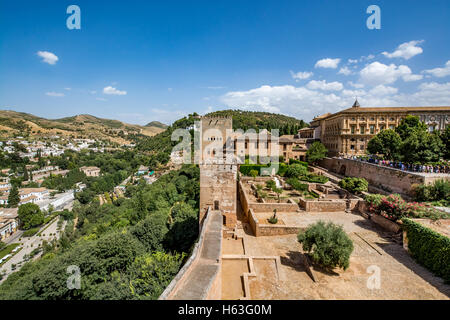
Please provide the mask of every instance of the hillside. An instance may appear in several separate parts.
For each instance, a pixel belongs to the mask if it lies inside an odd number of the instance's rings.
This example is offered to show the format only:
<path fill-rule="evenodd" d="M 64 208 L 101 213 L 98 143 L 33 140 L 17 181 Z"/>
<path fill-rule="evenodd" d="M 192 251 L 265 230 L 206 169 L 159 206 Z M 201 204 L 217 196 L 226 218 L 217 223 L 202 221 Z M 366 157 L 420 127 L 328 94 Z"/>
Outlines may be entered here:
<path fill-rule="evenodd" d="M 242 129 L 245 131 L 249 129 L 256 129 L 254 130 L 266 129 L 270 131 L 272 129 L 279 129 L 279 135 L 288 134 L 295 134 L 300 129 L 308 126 L 303 120 L 299 120 L 295 118 L 279 114 L 264 112 L 260 112 L 236 110 L 224 110 L 222 111 L 218 111 L 207 114 L 206 116 L 232 116 L 233 122 L 233 130 Z"/>
<path fill-rule="evenodd" d="M 152 125 L 142 126 L 124 123 L 117 120 L 104 119 L 89 115 L 79 115 L 58 119 L 47 119 L 39 117 L 26 113 L 12 111 L 0 110 L 0 136 L 7 137 L 14 135 L 47 136 L 56 135 L 65 136 L 69 136 L 77 138 L 89 138 L 109 140 L 121 144 L 128 143 L 135 140 L 139 136 L 152 136 L 164 130 L 164 128 Z"/>
<path fill-rule="evenodd" d="M 145 125 L 145 127 L 153 127 L 165 129 L 169 126 L 165 124 L 158 121 L 153 121 Z"/>

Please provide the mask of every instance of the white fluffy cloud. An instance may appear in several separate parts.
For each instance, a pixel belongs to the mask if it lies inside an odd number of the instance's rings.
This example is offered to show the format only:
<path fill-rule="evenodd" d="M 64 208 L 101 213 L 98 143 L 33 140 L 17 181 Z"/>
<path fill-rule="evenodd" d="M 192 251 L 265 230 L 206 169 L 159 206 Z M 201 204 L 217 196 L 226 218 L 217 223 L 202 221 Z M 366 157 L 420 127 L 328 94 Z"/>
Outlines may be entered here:
<path fill-rule="evenodd" d="M 335 92 L 317 90 L 313 90 L 306 86 L 295 87 L 290 85 L 278 86 L 272 86 L 266 85 L 245 91 L 239 91 L 229 92 L 222 96 L 221 101 L 228 107 L 246 110 L 274 112 L 290 115 L 309 121 L 315 116 L 329 112 L 336 112 L 351 107 L 356 96 L 362 107 L 384 107 L 407 106 L 423 106 L 450 105 L 450 82 L 442 83 L 431 82 L 420 84 L 413 93 L 401 93 L 397 88 L 383 84 L 380 84 L 368 90 L 360 89 L 351 90 L 345 89 Z"/>
<path fill-rule="evenodd" d="M 104 94 L 113 95 L 125 95 L 128 93 L 125 91 L 121 91 L 111 86 L 108 86 L 104 88 L 103 91 Z"/>
<path fill-rule="evenodd" d="M 395 51 L 391 53 L 386 52 L 382 52 L 383 55 L 389 58 L 403 58 L 407 60 L 423 52 L 422 48 L 417 45 L 420 44 L 424 41 L 422 40 L 415 40 L 413 41 L 407 42 L 399 45 Z"/>
<path fill-rule="evenodd" d="M 444 77 L 450 75 L 450 60 L 448 60 L 443 68 L 436 68 L 428 70 L 424 70 L 423 73 L 431 74 L 432 75 L 436 77 Z"/>
<path fill-rule="evenodd" d="M 313 90 L 318 89 L 326 91 L 339 91 L 343 89 L 343 87 L 342 83 L 336 81 L 334 82 L 328 82 L 328 83 L 324 80 L 316 81 L 318 80 L 312 80 L 307 84 L 307 88 Z"/>
<path fill-rule="evenodd" d="M 247 110 L 273 112 L 280 112 L 287 115 L 291 115 L 306 119 L 312 119 L 313 117 L 326 112 L 333 112 L 352 103 L 352 97 L 346 100 L 342 98 L 334 93 L 328 93 L 312 90 L 305 87 L 295 87 L 290 85 L 278 86 L 274 86 L 264 85 L 264 86 L 246 91 L 241 91 L 229 92 L 220 98 L 227 106 Z"/>
<path fill-rule="evenodd" d="M 363 88 L 364 86 L 364 84 L 360 83 L 354 83 L 351 81 L 349 81 L 348 84 L 353 87 L 356 88 Z"/>
<path fill-rule="evenodd" d="M 340 59 L 338 58 L 333 59 L 329 58 L 324 58 L 326 59 L 322 59 L 316 62 L 315 67 L 316 68 L 329 68 L 336 69 L 340 61 Z"/>
<path fill-rule="evenodd" d="M 393 87 L 381 85 L 378 85 L 370 90 L 369 92 L 371 95 L 378 96 L 382 96 L 396 94 L 398 91 L 398 89 Z"/>
<path fill-rule="evenodd" d="M 338 74 L 349 75 L 352 73 L 350 69 L 346 66 L 341 68 L 340 69 L 338 73 Z"/>
<path fill-rule="evenodd" d="M 47 97 L 48 96 L 55 97 L 63 97 L 65 96 L 64 93 L 50 92 L 46 92 Z"/>
<path fill-rule="evenodd" d="M 51 65 L 54 65 L 59 59 L 54 53 L 46 51 L 39 51 L 38 50 L 37 55 L 43 59 L 42 61 Z"/>
<path fill-rule="evenodd" d="M 295 73 L 292 71 L 290 71 L 292 78 L 296 80 L 297 81 L 306 79 L 310 78 L 313 74 L 312 72 L 299 72 Z"/>
<path fill-rule="evenodd" d="M 397 66 L 394 64 L 386 65 L 377 61 L 368 65 L 360 71 L 361 78 L 364 82 L 369 83 L 374 85 L 381 84 L 390 84 L 394 82 L 399 78 L 401 78 L 405 81 L 414 81 L 419 80 L 423 77 L 419 75 L 413 75 L 411 69 L 405 65 L 401 65 Z"/>

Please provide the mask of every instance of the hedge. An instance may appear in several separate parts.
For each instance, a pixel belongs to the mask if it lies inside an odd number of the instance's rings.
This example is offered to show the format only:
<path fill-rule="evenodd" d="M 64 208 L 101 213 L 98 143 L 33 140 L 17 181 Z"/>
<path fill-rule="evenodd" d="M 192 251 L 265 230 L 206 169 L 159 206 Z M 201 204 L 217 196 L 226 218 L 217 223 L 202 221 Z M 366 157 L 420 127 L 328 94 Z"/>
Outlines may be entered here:
<path fill-rule="evenodd" d="M 286 164 L 282 163 L 271 163 L 267 164 L 241 164 L 240 167 L 240 171 L 243 175 L 248 176 L 250 176 L 250 171 L 254 170 L 258 171 L 259 175 L 261 175 L 261 169 L 270 167 L 272 165 L 279 165 L 279 168 L 277 173 L 282 176 L 283 176 L 286 171 L 288 166 Z"/>
<path fill-rule="evenodd" d="M 34 228 L 24 231 L 22 235 L 24 237 L 29 237 L 33 236 L 39 231 L 40 227 L 35 227 L 37 228 Z"/>
<path fill-rule="evenodd" d="M 443 278 L 446 283 L 450 283 L 450 238 L 440 234 L 422 225 L 407 218 L 402 219 L 404 229 L 407 233 L 408 243 L 408 248 L 413 258 L 419 263 L 431 271 L 436 275 Z"/>
<path fill-rule="evenodd" d="M 300 164 L 306 167 L 308 167 L 308 163 L 306 162 L 294 159 L 289 159 L 289 165 L 294 164 Z"/>

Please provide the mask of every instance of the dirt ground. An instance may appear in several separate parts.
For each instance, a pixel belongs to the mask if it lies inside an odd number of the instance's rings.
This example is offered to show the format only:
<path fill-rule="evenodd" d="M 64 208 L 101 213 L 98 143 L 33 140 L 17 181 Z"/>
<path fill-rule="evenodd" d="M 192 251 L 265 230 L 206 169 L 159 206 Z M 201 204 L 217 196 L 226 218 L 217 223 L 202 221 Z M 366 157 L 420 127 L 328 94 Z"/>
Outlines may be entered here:
<path fill-rule="evenodd" d="M 371 222 L 356 214 L 335 212 L 310 214 L 300 213 L 290 214 L 287 220 L 295 220 L 295 225 L 308 225 L 319 220 L 331 221 L 341 224 L 352 240 L 354 245 L 354 250 L 350 259 L 350 267 L 345 271 L 337 269 L 330 273 L 315 267 L 311 268 L 316 281 L 309 276 L 302 261 L 304 256 L 296 235 L 261 237 L 254 237 L 249 230 L 248 226 L 244 225 L 244 238 L 246 255 L 255 256 L 280 256 L 281 261 L 280 280 L 275 276 L 274 264 L 269 261 L 255 261 L 255 266 L 257 277 L 250 279 L 251 299 L 396 299 L 443 299 L 448 300 L 450 296 L 450 286 L 443 283 L 442 279 L 434 276 L 427 270 L 416 263 L 407 253 L 400 244 L 395 241 L 391 234 L 380 229 Z M 223 271 L 227 275 L 224 279 L 237 279 L 245 268 L 241 266 L 232 271 L 230 262 L 226 262 L 223 266 Z M 371 289 L 369 278 L 374 279 L 374 270 L 379 270 L 380 287 Z M 236 288 L 232 290 L 234 294 L 227 293 L 228 284 L 223 282 L 223 299 L 233 299 L 238 293 Z M 239 283 L 233 280 L 234 285 Z"/>
<path fill-rule="evenodd" d="M 242 277 L 242 273 L 248 273 L 249 269 L 247 260 L 233 260 L 224 259 L 222 262 L 222 283 L 226 285 L 222 285 L 222 299 L 227 300 L 236 300 L 244 296 Z"/>

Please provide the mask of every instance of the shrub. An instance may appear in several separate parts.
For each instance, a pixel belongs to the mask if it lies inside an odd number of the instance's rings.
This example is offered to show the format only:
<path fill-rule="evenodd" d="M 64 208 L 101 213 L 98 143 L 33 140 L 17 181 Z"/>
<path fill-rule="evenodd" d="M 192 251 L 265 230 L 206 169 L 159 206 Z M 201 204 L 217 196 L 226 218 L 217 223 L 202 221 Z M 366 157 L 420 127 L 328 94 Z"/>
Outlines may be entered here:
<path fill-rule="evenodd" d="M 269 180 L 267 181 L 266 182 L 266 186 L 267 188 L 272 190 L 272 189 L 276 187 L 276 184 L 274 180 Z"/>
<path fill-rule="evenodd" d="M 369 204 L 374 206 L 378 206 L 380 205 L 382 200 L 385 196 L 381 194 L 367 194 L 364 198 Z"/>
<path fill-rule="evenodd" d="M 300 182 L 297 178 L 290 178 L 286 180 L 286 184 L 287 182 L 293 188 L 298 191 L 307 191 L 308 189 L 308 185 Z"/>
<path fill-rule="evenodd" d="M 331 222 L 326 224 L 322 221 L 320 221 L 310 226 L 303 232 L 302 230 L 298 235 L 298 241 L 302 244 L 303 250 L 307 252 L 314 262 L 319 264 L 328 270 L 337 267 L 343 268 L 345 271 L 349 266 L 349 262 L 350 256 L 353 250 L 353 244 L 351 240 L 344 231 L 341 226 L 336 225 Z"/>
<path fill-rule="evenodd" d="M 307 175 L 307 168 L 304 166 L 300 164 L 291 164 L 293 165 L 289 165 L 285 173 L 285 176 L 288 177 L 296 177 L 303 176 Z"/>
<path fill-rule="evenodd" d="M 408 244 L 408 249 L 415 260 L 438 276 L 442 277 L 448 284 L 450 281 L 450 238 L 444 236 L 407 218 L 402 219 L 403 227 L 407 232 Z"/>
<path fill-rule="evenodd" d="M 272 216 L 272 218 L 271 216 L 268 220 L 269 223 L 273 224 L 277 224 L 278 220 L 277 218 Z"/>
<path fill-rule="evenodd" d="M 251 176 L 250 172 L 253 171 L 257 171 L 259 175 L 259 172 L 260 174 L 262 168 L 267 167 L 267 165 L 253 164 L 244 164 L 240 165 L 240 171 L 243 175 L 247 176 Z"/>
<path fill-rule="evenodd" d="M 350 192 L 355 193 L 364 192 L 368 190 L 368 183 L 366 179 L 362 178 L 350 177 L 346 177 L 339 182 L 339 186 L 345 189 Z"/>
<path fill-rule="evenodd" d="M 260 173 L 256 170 L 250 170 L 249 175 L 253 177 L 254 178 L 258 176 L 259 174 Z"/>
<path fill-rule="evenodd" d="M 395 221 L 400 219 L 404 217 L 410 217 L 419 218 L 426 217 L 430 218 L 434 220 L 441 219 L 447 219 L 450 215 L 444 212 L 435 209 L 427 204 L 415 202 L 407 202 L 403 200 L 401 196 L 397 194 L 392 194 L 387 197 L 383 196 L 379 200 L 378 198 L 371 203 L 369 210 L 373 213 L 381 215 L 388 219 Z"/>
<path fill-rule="evenodd" d="M 309 175 L 301 177 L 300 176 L 300 180 L 305 181 L 307 181 L 313 183 L 319 183 L 323 184 L 329 181 L 328 177 L 321 175 L 309 174 Z"/>
<path fill-rule="evenodd" d="M 34 235 L 39 231 L 39 227 L 35 228 L 34 228 L 24 231 L 22 235 L 24 237 L 30 237 Z"/>
<path fill-rule="evenodd" d="M 308 163 L 306 162 L 294 159 L 289 159 L 289 165 L 296 164 L 300 164 L 306 167 L 308 167 Z"/>
<path fill-rule="evenodd" d="M 416 185 L 413 189 L 416 201 L 441 201 L 445 207 L 450 204 L 450 181 L 439 179 L 440 180 L 435 180 L 432 184 L 428 185 L 420 184 L 422 185 Z"/>

